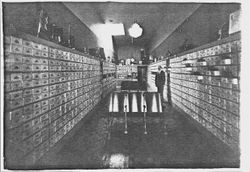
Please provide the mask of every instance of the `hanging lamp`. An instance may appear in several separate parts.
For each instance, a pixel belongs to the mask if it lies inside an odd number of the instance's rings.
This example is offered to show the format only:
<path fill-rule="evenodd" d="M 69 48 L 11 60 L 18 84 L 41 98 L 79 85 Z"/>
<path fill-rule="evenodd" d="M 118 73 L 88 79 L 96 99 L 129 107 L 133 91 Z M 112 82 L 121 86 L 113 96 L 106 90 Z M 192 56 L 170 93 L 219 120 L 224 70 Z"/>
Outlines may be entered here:
<path fill-rule="evenodd" d="M 132 38 L 137 38 L 141 36 L 143 31 L 143 30 L 139 24 L 138 23 L 134 23 L 128 30 L 129 34 Z"/>
<path fill-rule="evenodd" d="M 143 30 L 141 26 L 137 23 L 136 22 L 133 24 L 132 25 L 128 30 L 129 34 L 132 38 L 132 42 L 133 44 L 133 39 L 136 38 L 140 37 L 142 34 Z"/>

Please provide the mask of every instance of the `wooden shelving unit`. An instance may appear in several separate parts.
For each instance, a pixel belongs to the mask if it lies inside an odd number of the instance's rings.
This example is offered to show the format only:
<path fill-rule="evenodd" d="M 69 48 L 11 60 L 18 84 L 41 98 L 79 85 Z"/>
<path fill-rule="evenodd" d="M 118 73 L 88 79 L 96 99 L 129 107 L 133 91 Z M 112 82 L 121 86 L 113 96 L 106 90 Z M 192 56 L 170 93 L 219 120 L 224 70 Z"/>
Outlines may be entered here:
<path fill-rule="evenodd" d="M 5 37 L 4 60 L 4 101 L 5 139 L 5 148 L 6 162 L 22 166 L 28 166 L 33 164 L 39 159 L 57 143 L 91 110 L 95 107 L 101 99 L 101 94 L 110 92 L 115 84 L 115 64 L 104 64 L 104 72 L 107 76 L 104 80 L 100 61 L 88 55 L 33 36 L 22 33 L 14 33 Z"/>
<path fill-rule="evenodd" d="M 186 113 L 223 142 L 235 150 L 239 150 L 239 126 L 240 114 L 239 110 L 240 100 L 240 71 L 241 43 L 239 34 L 235 34 L 227 38 L 193 49 L 170 58 L 170 86 L 172 101 L 174 105 Z M 155 71 L 158 65 L 164 64 L 165 60 L 149 64 L 149 77 L 152 77 L 148 84 L 154 86 L 154 77 L 151 73 Z M 163 96 L 167 96 L 165 92 Z"/>
<path fill-rule="evenodd" d="M 121 65 L 117 65 L 117 78 L 120 79 L 127 79 L 127 76 L 130 75 L 132 76 L 133 72 L 136 76 L 138 75 L 137 66 L 139 65 L 125 65 L 119 66 Z"/>

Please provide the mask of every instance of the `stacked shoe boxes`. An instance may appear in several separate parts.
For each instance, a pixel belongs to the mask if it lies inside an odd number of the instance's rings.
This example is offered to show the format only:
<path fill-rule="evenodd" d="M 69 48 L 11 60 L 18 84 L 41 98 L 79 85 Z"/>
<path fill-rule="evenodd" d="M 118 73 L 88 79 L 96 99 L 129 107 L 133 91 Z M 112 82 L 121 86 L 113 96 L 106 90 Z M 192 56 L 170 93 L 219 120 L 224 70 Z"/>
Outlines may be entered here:
<path fill-rule="evenodd" d="M 104 97 L 109 94 L 109 93 L 115 89 L 116 85 L 116 65 L 114 63 L 108 62 L 103 62 L 103 74 L 106 75 L 106 78 L 103 79 L 102 82 L 103 98 Z"/>
<path fill-rule="evenodd" d="M 238 38 L 232 41 L 226 41 L 217 44 L 215 43 L 211 46 L 194 52 L 171 58 L 170 61 L 171 70 L 170 77 L 171 84 L 170 82 L 172 102 L 198 122 L 222 141 L 234 149 L 239 149 L 239 104 L 240 97 L 239 82 L 241 42 Z M 153 70 L 160 64 L 154 63 L 149 66 L 149 69 Z M 191 64 L 187 67 L 185 64 L 187 60 Z M 153 83 L 154 79 L 153 78 L 149 81 Z M 187 68 L 191 68 L 191 70 L 187 70 Z M 201 80 L 199 76 L 203 76 Z"/>
<path fill-rule="evenodd" d="M 45 42 L 38 39 L 32 39 L 28 38 L 24 39 L 12 36 L 5 37 L 4 60 L 5 60 L 4 67 L 4 105 L 5 103 L 4 113 L 6 133 L 6 149 L 7 157 L 14 157 L 17 159 L 23 159 L 23 163 L 32 164 L 40 158 L 78 123 L 100 100 L 101 95 L 103 91 L 101 79 L 100 61 L 70 49 L 58 45 L 54 46 L 47 46 Z M 110 86 L 109 84 L 106 89 Z"/>

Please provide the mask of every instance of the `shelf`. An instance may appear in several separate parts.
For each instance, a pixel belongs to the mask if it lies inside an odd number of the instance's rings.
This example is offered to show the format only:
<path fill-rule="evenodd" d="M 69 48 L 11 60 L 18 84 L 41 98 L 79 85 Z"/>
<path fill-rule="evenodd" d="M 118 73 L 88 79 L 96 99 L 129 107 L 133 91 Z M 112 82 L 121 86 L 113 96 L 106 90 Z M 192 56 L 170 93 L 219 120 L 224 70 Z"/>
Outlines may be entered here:
<path fill-rule="evenodd" d="M 68 48 L 69 47 L 65 47 L 56 43 L 39 38 L 32 35 L 28 34 L 18 31 L 14 32 L 5 32 L 5 35 L 3 36 L 12 36 L 23 39 L 27 41 L 31 41 L 36 43 L 39 44 L 45 45 L 49 47 L 51 47 L 55 49 L 59 49 L 63 51 L 71 52 L 76 54 L 90 58 L 94 60 L 99 60 L 92 56 L 87 54 L 85 54 L 76 50 Z"/>
<path fill-rule="evenodd" d="M 169 78 L 170 83 L 165 82 L 165 90 L 167 90 L 167 94 L 169 94 L 168 90 L 170 89 L 173 102 L 178 102 L 179 100 L 180 109 L 186 111 L 186 112 L 205 127 L 201 121 L 206 120 L 198 113 L 203 112 L 208 115 L 216 121 L 211 121 L 209 123 L 214 126 L 220 126 L 221 122 L 229 127 L 236 129 L 232 131 L 235 136 L 239 133 L 238 127 L 240 98 L 240 78 L 239 74 L 240 70 L 241 49 L 240 32 L 222 40 L 213 42 L 173 56 L 169 58 L 171 69 L 166 78 L 166 82 Z M 151 72 L 157 71 L 157 66 L 164 63 L 168 60 L 163 58 L 163 60 L 149 64 L 148 83 L 152 90 L 156 88 L 154 84 L 155 77 Z M 230 55 L 231 64 L 224 64 L 223 57 Z M 220 76 L 212 75 L 211 71 L 215 71 L 211 68 L 218 69 Z M 225 142 L 220 135 L 223 134 L 223 130 L 218 130 L 218 136 L 215 132 L 215 137 L 219 137 Z M 206 65 L 202 65 L 200 58 L 207 62 Z M 238 139 L 236 138 L 232 143 L 238 144 Z M 182 59 L 187 59 L 189 63 L 185 64 L 186 62 Z M 203 79 L 197 79 L 200 75 Z M 233 79 L 237 79 L 237 82 L 233 82 Z M 191 114 L 195 112 L 196 116 Z M 208 128 L 205 129 L 212 131 Z M 212 123 L 216 122 L 216 125 Z M 228 137 L 229 135 L 224 136 Z"/>
<path fill-rule="evenodd" d="M 174 68 L 180 69 L 178 68 L 182 69 L 185 68 L 183 69 L 188 68 L 207 68 L 212 67 L 210 65 L 207 65 L 203 66 L 195 66 L 183 67 L 185 66 L 181 67 L 171 67 L 171 69 L 176 69 Z M 232 67 L 230 66 L 235 67 L 236 66 L 237 67 L 240 65 L 236 64 L 227 64 L 229 65 L 221 64 L 215 64 L 217 65 L 213 65 L 213 67 Z"/>
<path fill-rule="evenodd" d="M 186 75 L 201 76 L 213 77 L 220 78 L 226 78 L 231 79 L 238 78 L 240 81 L 240 77 L 238 76 L 233 77 L 221 76 L 223 75 L 219 76 L 211 75 L 206 75 L 204 74 L 198 75 L 190 73 L 186 73 L 174 72 L 169 73 L 172 74 L 170 73 L 175 74 Z"/>
<path fill-rule="evenodd" d="M 171 79 L 182 80 L 183 81 L 195 83 L 209 86 L 217 87 L 225 89 L 229 89 L 233 91 L 240 92 L 240 90 L 238 89 L 229 88 L 221 86 L 209 84 L 204 83 L 190 80 L 178 78 L 172 77 L 169 78 Z"/>
<path fill-rule="evenodd" d="M 178 57 L 182 56 L 186 54 L 188 54 L 202 50 L 215 46 L 223 44 L 230 42 L 236 41 L 241 39 L 241 33 L 239 32 L 235 34 L 234 34 L 220 40 L 209 43 L 206 44 L 190 50 L 177 54 L 176 57 Z M 171 58 L 170 56 L 170 59 L 175 58 L 173 55 Z"/>
<path fill-rule="evenodd" d="M 195 91 L 203 93 L 208 95 L 215 96 L 215 97 L 229 101 L 233 103 L 235 103 L 239 104 L 239 102 L 234 101 L 227 98 L 219 97 L 219 96 L 215 94 L 211 94 L 203 91 L 202 90 L 198 90 L 194 88 L 186 86 L 181 85 L 177 83 L 173 83 L 171 84 L 180 85 L 178 86 L 183 87 L 194 90 Z"/>
<path fill-rule="evenodd" d="M 182 93 L 187 95 L 191 97 L 199 100 L 209 104 L 215 107 L 230 113 L 231 114 L 235 116 L 239 117 L 239 114 L 236 114 L 232 112 L 227 109 L 223 109 L 223 108 L 219 106 L 209 102 L 198 97 L 196 97 L 188 93 L 184 92 L 183 91 L 173 87 L 170 88 L 173 89 L 180 91 L 178 92 L 182 92 Z M 237 103 L 230 101 L 231 102 L 237 104 L 239 107 L 239 103 Z M 205 94 L 207 94 L 206 92 Z M 223 97 L 222 99 L 224 99 Z M 226 98 L 225 100 L 227 100 Z"/>
<path fill-rule="evenodd" d="M 228 134 L 229 133 L 224 132 L 223 130 L 219 128 L 215 125 L 200 115 L 195 112 L 184 104 L 176 99 L 175 100 L 180 103 L 192 112 L 196 114 L 198 114 L 196 115 L 200 117 L 198 118 L 201 118 L 211 125 L 215 127 L 215 128 L 219 130 L 224 134 L 232 138 L 233 140 L 237 142 L 237 139 L 236 139 Z M 187 114 L 181 107 L 179 108 L 181 109 Z M 201 124 L 198 120 L 197 122 L 199 122 Z M 236 130 L 240 131 L 237 129 L 236 129 Z M 188 115 L 190 116 L 189 113 Z"/>
<path fill-rule="evenodd" d="M 109 76 L 105 82 L 103 83 L 101 62 L 97 59 L 93 59 L 92 57 L 56 44 L 28 35 L 24 34 L 19 40 L 23 39 L 23 42 L 31 43 L 38 46 L 45 47 L 46 51 L 44 54 L 42 52 L 39 53 L 47 57 L 22 54 L 22 48 L 25 49 L 26 47 L 22 45 L 17 49 L 20 53 L 12 53 L 13 48 L 9 53 L 10 55 L 5 61 L 5 65 L 31 65 L 44 66 L 43 70 L 36 68 L 37 70 L 24 71 L 25 68 L 21 69 L 18 71 L 8 71 L 5 67 L 5 75 L 9 77 L 5 82 L 4 95 L 21 91 L 21 100 L 24 100 L 23 93 L 22 91 L 38 89 L 39 94 L 42 88 L 46 89 L 45 95 L 37 98 L 35 94 L 29 94 L 30 102 L 18 107 L 15 106 L 19 104 L 14 104 L 9 109 L 5 109 L 5 113 L 12 112 L 18 108 L 22 112 L 21 116 L 24 116 L 23 120 L 19 123 L 19 116 L 17 115 L 8 121 L 8 129 L 5 131 L 12 133 L 15 138 L 19 139 L 16 131 L 26 125 L 26 129 L 30 129 L 30 133 L 25 133 L 25 137 L 24 140 L 20 141 L 21 144 L 40 133 L 45 128 L 34 127 L 36 128 L 29 128 L 28 124 L 35 122 L 35 121 L 40 122 L 39 125 L 47 124 L 47 122 L 42 123 L 40 120 L 47 114 L 56 113 L 60 113 L 60 114 L 47 117 L 48 125 L 42 127 L 49 128 L 49 145 L 48 150 L 52 147 L 53 138 L 51 134 L 52 130 L 52 125 L 58 125 L 62 128 L 56 128 L 60 132 L 66 125 L 70 125 L 74 118 L 77 117 L 78 122 L 99 102 L 102 94 L 111 91 L 116 81 L 110 74 L 114 75 L 116 71 L 116 65 L 111 63 L 104 65 L 104 72 Z M 35 155 L 31 154 L 33 160 L 46 152 L 41 152 L 38 144 L 36 148 L 32 148 Z M 57 50 L 65 55 L 63 58 L 50 58 L 51 56 L 51 51 L 56 52 Z M 45 75 L 44 82 L 39 83 L 39 78 Z M 37 55 L 39 50 L 34 50 L 36 49 L 31 47 L 30 54 L 37 51 Z M 28 58 L 27 64 L 23 63 L 26 58 L 19 59 L 23 56 Z M 22 83 L 13 88 L 7 89 L 13 84 L 17 84 Z M 14 100 L 5 99 L 5 103 L 10 103 Z M 16 79 L 17 82 L 13 82 L 14 76 L 18 76 L 21 76 Z M 23 77 L 23 74 L 32 74 L 31 76 Z M 54 122 L 58 120 L 62 121 L 60 125 Z M 15 148 L 22 146 L 17 143 Z M 30 84 L 26 86 L 25 82 L 30 82 Z M 62 55 L 53 55 L 53 57 L 57 57 Z M 55 112 L 61 108 L 63 111 Z M 71 130 L 66 129 L 66 134 Z M 10 47 L 15 46 L 11 42 Z M 102 84 L 106 84 L 105 89 Z M 31 106 L 31 109 L 25 109 Z M 30 115 L 23 114 L 27 112 Z M 15 156 L 23 156 L 19 154 Z M 40 103 L 45 101 L 45 104 Z M 25 157 L 22 158 L 24 161 Z"/>
<path fill-rule="evenodd" d="M 59 104 L 56 106 L 52 108 L 49 107 L 49 110 L 34 117 L 25 121 L 24 121 L 16 126 L 12 128 L 7 128 L 8 131 L 10 131 L 16 128 L 20 127 L 24 124 L 30 122 L 30 121 L 39 117 L 49 112 L 50 111 L 52 111 L 56 109 L 61 106 L 65 105 L 70 102 L 72 102 L 72 101 L 77 99 L 83 96 L 83 94 L 78 96 L 77 96 L 63 103 Z M 22 107 L 26 107 L 28 106 L 42 101 L 38 101 L 36 102 L 35 102 L 28 104 Z M 47 99 L 43 99 L 45 100 L 49 100 L 49 99 L 57 97 L 59 95 L 56 95 Z M 90 91 L 95 90 L 95 88 L 92 89 L 87 92 L 87 93 L 92 92 Z M 83 101 L 82 104 L 87 101 L 88 101 L 87 99 Z M 10 110 L 13 111 L 17 109 L 18 109 L 20 108 L 17 108 Z M 4 113 L 10 112 L 8 111 Z M 51 122 L 55 121 L 53 120 L 54 121 L 49 121 Z M 70 90 L 69 92 L 71 92 Z M 65 93 L 67 93 L 66 91 Z"/>
<path fill-rule="evenodd" d="M 224 133 L 233 138 L 233 137 L 229 135 L 224 131 L 220 128 L 218 126 L 214 125 L 212 121 L 211 122 L 206 119 L 201 115 L 200 115 L 186 105 L 178 100 L 174 98 L 176 100 L 179 102 L 188 109 L 198 116 L 206 121 L 210 124 L 212 125 Z M 216 118 L 218 119 L 216 120 L 224 121 L 222 122 L 226 124 L 227 125 L 231 125 L 229 126 L 233 127 L 234 130 L 236 130 L 236 132 L 239 132 L 239 129 L 234 127 L 233 125 L 227 122 L 222 120 L 219 118 L 215 117 Z M 214 116 L 212 114 L 206 110 L 204 109 L 201 110 L 208 112 L 207 113 L 211 115 L 214 119 Z M 184 100 L 188 102 L 188 100 L 184 99 Z M 175 95 L 178 97 L 181 97 L 177 95 Z M 195 104 L 192 105 L 196 106 Z"/>
<path fill-rule="evenodd" d="M 204 56 L 202 57 L 197 58 L 199 57 L 197 57 L 191 60 L 207 59 L 206 58 L 212 57 L 216 57 L 223 58 L 221 56 L 229 54 L 233 54 L 237 55 L 237 54 L 241 53 L 241 51 L 238 51 L 234 52 L 230 52 L 218 54 Z M 170 62 L 170 67 L 171 65 L 171 64 L 182 63 L 183 61 L 184 60 L 180 60 L 178 61 Z"/>

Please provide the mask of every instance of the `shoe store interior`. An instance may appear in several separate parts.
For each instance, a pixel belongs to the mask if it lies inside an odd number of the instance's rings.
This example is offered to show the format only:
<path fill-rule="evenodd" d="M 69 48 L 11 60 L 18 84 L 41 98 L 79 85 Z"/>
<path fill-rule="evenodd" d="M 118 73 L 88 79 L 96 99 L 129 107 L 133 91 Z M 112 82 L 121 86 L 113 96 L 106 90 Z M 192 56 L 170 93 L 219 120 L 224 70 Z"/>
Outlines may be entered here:
<path fill-rule="evenodd" d="M 2 2 L 3 28 L 3 70 L 4 75 L 3 90 L 3 122 L 4 126 L 3 149 L 4 168 L 11 170 L 100 169 L 178 168 L 240 168 L 240 110 L 241 34 L 240 25 L 241 3 L 203 3 L 151 2 L 66 2 Z"/>

